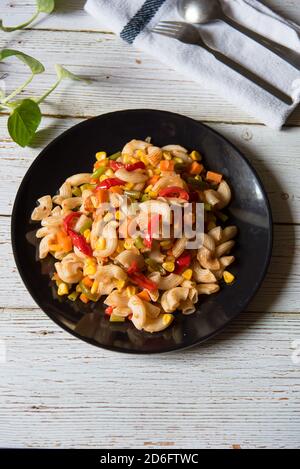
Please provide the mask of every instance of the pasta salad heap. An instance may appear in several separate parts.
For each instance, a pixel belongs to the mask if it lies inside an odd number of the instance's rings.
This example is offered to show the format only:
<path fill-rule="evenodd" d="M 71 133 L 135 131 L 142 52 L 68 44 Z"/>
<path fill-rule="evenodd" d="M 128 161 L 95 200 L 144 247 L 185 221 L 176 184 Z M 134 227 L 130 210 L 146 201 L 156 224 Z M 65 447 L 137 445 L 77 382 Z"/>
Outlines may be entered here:
<path fill-rule="evenodd" d="M 56 283 L 58 295 L 71 301 L 98 302 L 104 294 L 105 312 L 111 322 L 131 321 L 137 329 L 153 333 L 166 329 L 174 319 L 173 313 L 178 309 L 185 315 L 194 313 L 200 295 L 209 295 L 219 291 L 222 278 L 228 285 L 236 279 L 226 268 L 236 260 L 230 253 L 235 243 L 233 239 L 238 232 L 235 226 L 224 227 L 228 217 L 221 211 L 231 202 L 231 189 L 221 174 L 206 170 L 197 151 L 189 152 L 180 145 L 168 145 L 162 148 L 157 147 L 147 141 L 133 140 L 125 145 L 122 151 L 109 156 L 103 151 L 98 152 L 92 173 L 84 173 L 71 176 L 62 184 L 57 195 L 41 197 L 31 216 L 32 220 L 41 222 L 41 228 L 37 230 L 36 237 L 40 239 L 39 256 L 42 260 L 50 254 L 57 260 L 53 279 Z M 189 205 L 193 208 L 183 221 L 191 227 L 195 226 L 195 207 L 200 204 L 204 208 L 202 241 L 199 247 L 190 249 L 188 235 L 175 236 L 175 219 L 171 211 L 172 206 L 182 207 Z M 167 223 L 170 229 L 167 237 L 162 227 Z"/>

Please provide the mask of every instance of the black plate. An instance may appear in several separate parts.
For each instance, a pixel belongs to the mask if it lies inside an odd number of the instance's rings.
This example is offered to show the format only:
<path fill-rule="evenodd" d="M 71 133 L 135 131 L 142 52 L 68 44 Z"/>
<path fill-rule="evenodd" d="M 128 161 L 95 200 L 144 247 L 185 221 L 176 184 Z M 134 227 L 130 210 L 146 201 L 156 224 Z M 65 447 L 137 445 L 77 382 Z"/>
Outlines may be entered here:
<path fill-rule="evenodd" d="M 131 110 L 107 114 L 83 122 L 68 130 L 46 147 L 36 159 L 25 176 L 17 194 L 12 215 L 12 243 L 16 263 L 26 287 L 38 305 L 59 325 L 76 336 L 95 345 L 112 350 L 137 353 L 159 353 L 184 348 L 204 341 L 221 330 L 246 307 L 262 283 L 270 260 L 272 247 L 272 216 L 267 196 L 256 173 L 242 154 L 224 138 L 203 124 L 183 116 L 161 111 L 149 110 Z M 73 303 L 56 297 L 48 275 L 53 269 L 53 260 L 47 259 L 41 263 L 36 261 L 36 247 L 34 243 L 36 224 L 30 223 L 30 216 L 38 198 L 46 194 L 54 194 L 67 177 L 73 174 L 89 171 L 94 161 L 96 152 L 103 149 L 112 154 L 133 138 L 142 139 L 150 135 L 155 145 L 161 146 L 172 143 L 178 143 L 190 149 L 197 149 L 204 155 L 204 162 L 207 167 L 223 174 L 233 189 L 234 197 L 229 209 L 230 223 L 239 226 L 238 242 L 234 253 L 238 261 L 230 269 L 236 276 L 236 282 L 231 286 L 224 285 L 219 293 L 201 300 L 196 313 L 190 316 L 177 315 L 173 325 L 163 333 L 151 334 L 137 331 L 129 321 L 123 324 L 112 324 L 107 319 L 100 304 L 83 305 L 80 301 Z"/>

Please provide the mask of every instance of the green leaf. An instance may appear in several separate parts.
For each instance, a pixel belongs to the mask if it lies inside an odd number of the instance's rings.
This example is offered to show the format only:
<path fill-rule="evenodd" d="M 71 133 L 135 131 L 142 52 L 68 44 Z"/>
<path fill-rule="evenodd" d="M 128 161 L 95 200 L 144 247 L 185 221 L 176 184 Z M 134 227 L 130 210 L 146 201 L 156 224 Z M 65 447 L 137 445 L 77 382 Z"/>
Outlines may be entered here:
<path fill-rule="evenodd" d="M 27 146 L 32 140 L 40 124 L 42 118 L 40 109 L 37 103 L 30 99 L 24 99 L 18 107 L 16 107 L 10 116 L 8 120 L 8 130 L 11 137 L 18 144 L 23 147 Z"/>
<path fill-rule="evenodd" d="M 75 81 L 89 81 L 76 75 L 69 71 L 64 67 L 58 64 L 56 64 L 55 67 L 58 79 L 59 80 L 69 79 Z"/>
<path fill-rule="evenodd" d="M 3 49 L 1 50 L 0 51 L 0 62 L 5 59 L 9 57 L 14 56 L 20 60 L 28 66 L 33 74 L 39 74 L 44 72 L 45 70 L 44 66 L 36 59 L 26 54 L 16 50 L 10 49 Z"/>
<path fill-rule="evenodd" d="M 49 14 L 54 10 L 55 6 L 55 1 L 53 0 L 36 0 L 38 11 L 43 13 L 47 13 Z"/>

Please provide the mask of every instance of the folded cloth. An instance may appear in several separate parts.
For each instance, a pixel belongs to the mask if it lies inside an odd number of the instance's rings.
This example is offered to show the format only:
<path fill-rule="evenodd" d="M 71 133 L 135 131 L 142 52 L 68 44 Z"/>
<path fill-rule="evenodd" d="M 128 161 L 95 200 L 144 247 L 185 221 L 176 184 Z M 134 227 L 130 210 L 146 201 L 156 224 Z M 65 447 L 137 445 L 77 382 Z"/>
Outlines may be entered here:
<path fill-rule="evenodd" d="M 263 123 L 273 128 L 280 129 L 300 101 L 300 72 L 273 53 L 221 21 L 198 26 L 205 41 L 292 97 L 293 105 L 285 104 L 225 65 L 216 60 L 214 56 L 199 46 L 183 44 L 173 39 L 152 33 L 151 29 L 161 20 L 180 20 L 174 0 L 88 0 L 85 6 L 86 11 L 98 20 L 102 25 L 120 35 L 122 39 L 138 48 L 147 52 L 187 77 L 197 82 L 204 88 L 210 88 Z M 281 17 L 257 0 L 221 0 L 228 15 L 245 26 L 295 51 L 300 53 L 300 26 Z"/>

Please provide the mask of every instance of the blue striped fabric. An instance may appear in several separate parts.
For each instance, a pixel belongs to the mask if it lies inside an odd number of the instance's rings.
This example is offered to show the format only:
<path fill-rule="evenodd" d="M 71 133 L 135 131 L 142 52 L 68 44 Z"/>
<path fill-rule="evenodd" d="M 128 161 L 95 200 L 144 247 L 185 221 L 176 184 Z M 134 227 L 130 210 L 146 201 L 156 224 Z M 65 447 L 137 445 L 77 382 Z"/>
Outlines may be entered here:
<path fill-rule="evenodd" d="M 123 29 L 120 36 L 123 40 L 130 44 L 132 44 L 137 36 L 138 36 L 145 27 L 151 20 L 162 5 L 166 0 L 146 0 L 142 6 L 135 15 L 128 23 Z"/>

